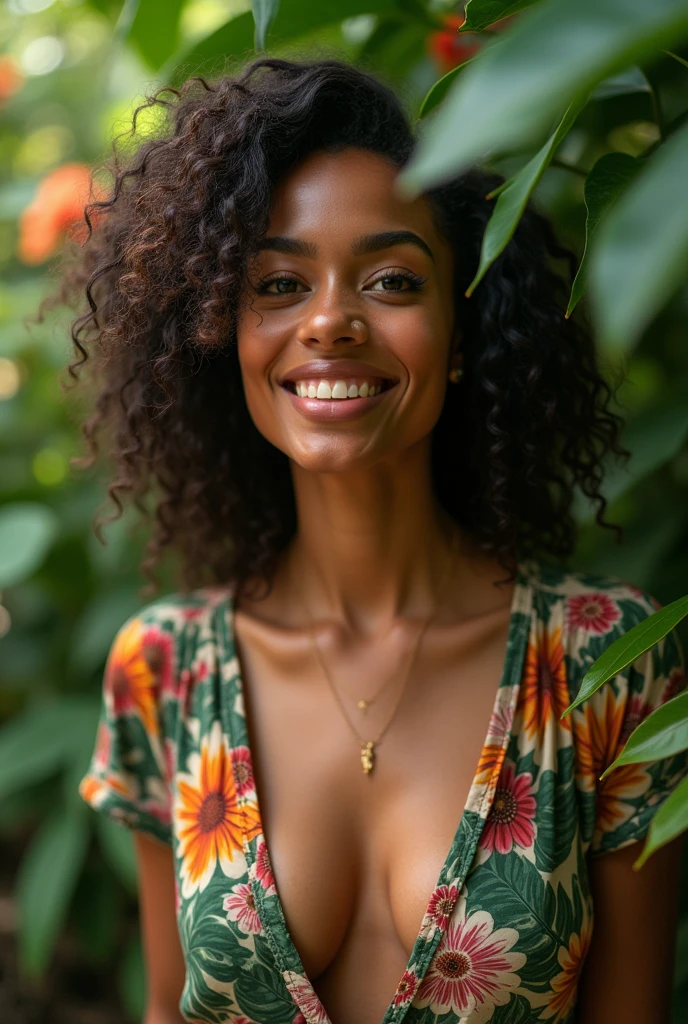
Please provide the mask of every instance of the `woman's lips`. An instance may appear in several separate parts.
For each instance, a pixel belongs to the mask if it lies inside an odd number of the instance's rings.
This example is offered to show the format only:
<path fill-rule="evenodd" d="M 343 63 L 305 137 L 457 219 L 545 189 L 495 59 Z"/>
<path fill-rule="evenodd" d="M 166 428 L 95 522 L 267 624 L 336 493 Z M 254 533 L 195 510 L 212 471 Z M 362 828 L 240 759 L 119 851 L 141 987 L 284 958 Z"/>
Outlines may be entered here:
<path fill-rule="evenodd" d="M 353 419 L 378 406 L 394 388 L 394 383 L 388 381 L 388 386 L 384 387 L 372 396 L 337 398 L 321 398 L 299 395 L 287 387 L 282 388 L 294 406 L 300 413 L 308 418 L 321 421 L 346 420 Z"/>

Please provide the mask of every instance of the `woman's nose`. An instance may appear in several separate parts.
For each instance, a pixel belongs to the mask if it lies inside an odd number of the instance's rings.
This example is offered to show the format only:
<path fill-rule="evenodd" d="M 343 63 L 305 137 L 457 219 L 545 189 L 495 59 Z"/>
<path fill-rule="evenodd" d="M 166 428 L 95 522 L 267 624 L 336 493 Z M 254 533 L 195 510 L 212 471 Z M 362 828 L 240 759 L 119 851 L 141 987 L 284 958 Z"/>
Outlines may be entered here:
<path fill-rule="evenodd" d="M 297 338 L 299 342 L 307 346 L 319 346 L 325 349 L 331 349 L 339 344 L 354 345 L 360 345 L 366 340 L 367 332 L 364 324 L 357 317 L 354 311 L 347 312 L 342 309 L 325 311 L 322 308 L 304 319 L 297 331 Z"/>

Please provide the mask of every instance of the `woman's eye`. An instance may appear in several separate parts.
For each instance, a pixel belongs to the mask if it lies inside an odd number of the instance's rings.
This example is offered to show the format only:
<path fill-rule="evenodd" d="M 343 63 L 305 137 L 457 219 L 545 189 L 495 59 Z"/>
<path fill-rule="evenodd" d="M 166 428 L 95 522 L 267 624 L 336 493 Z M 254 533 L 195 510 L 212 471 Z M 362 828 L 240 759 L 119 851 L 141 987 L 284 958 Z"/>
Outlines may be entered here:
<path fill-rule="evenodd" d="M 296 292 L 300 282 L 293 278 L 287 277 L 280 277 L 278 278 L 273 278 L 263 282 L 259 285 L 258 290 L 261 293 L 284 295 Z"/>
<path fill-rule="evenodd" d="M 394 274 L 385 274 L 372 283 L 371 290 L 393 292 L 417 290 L 422 284 L 424 280 L 415 275 L 396 273 Z"/>

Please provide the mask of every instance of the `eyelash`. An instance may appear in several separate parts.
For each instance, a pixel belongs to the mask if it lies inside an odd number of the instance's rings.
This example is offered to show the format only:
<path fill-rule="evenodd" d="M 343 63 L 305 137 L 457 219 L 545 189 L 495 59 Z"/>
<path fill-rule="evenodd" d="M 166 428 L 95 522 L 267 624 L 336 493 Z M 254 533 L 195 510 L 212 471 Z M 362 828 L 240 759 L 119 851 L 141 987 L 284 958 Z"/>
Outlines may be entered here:
<path fill-rule="evenodd" d="M 394 289 L 386 290 L 387 294 L 417 291 L 426 283 L 427 279 L 406 270 L 402 271 L 400 270 L 393 273 L 386 271 L 379 274 L 371 283 L 373 285 L 387 278 L 399 278 L 408 282 L 410 287 L 403 289 Z M 256 289 L 259 294 L 263 294 L 267 293 L 267 289 L 272 282 L 285 280 L 300 283 L 297 277 L 284 273 L 276 273 L 260 281 Z M 296 293 L 277 293 L 268 294 L 294 294 Z"/>

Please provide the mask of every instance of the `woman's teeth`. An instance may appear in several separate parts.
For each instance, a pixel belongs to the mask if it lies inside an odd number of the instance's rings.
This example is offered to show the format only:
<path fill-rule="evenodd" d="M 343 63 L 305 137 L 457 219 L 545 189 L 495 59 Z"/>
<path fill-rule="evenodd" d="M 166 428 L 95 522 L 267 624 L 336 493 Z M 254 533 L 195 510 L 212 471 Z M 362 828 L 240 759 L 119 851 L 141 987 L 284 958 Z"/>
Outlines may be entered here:
<path fill-rule="evenodd" d="M 379 383 L 370 381 L 338 380 L 333 382 L 329 380 L 304 380 L 295 382 L 295 392 L 298 396 L 324 400 L 373 397 L 381 392 L 383 386 Z"/>

